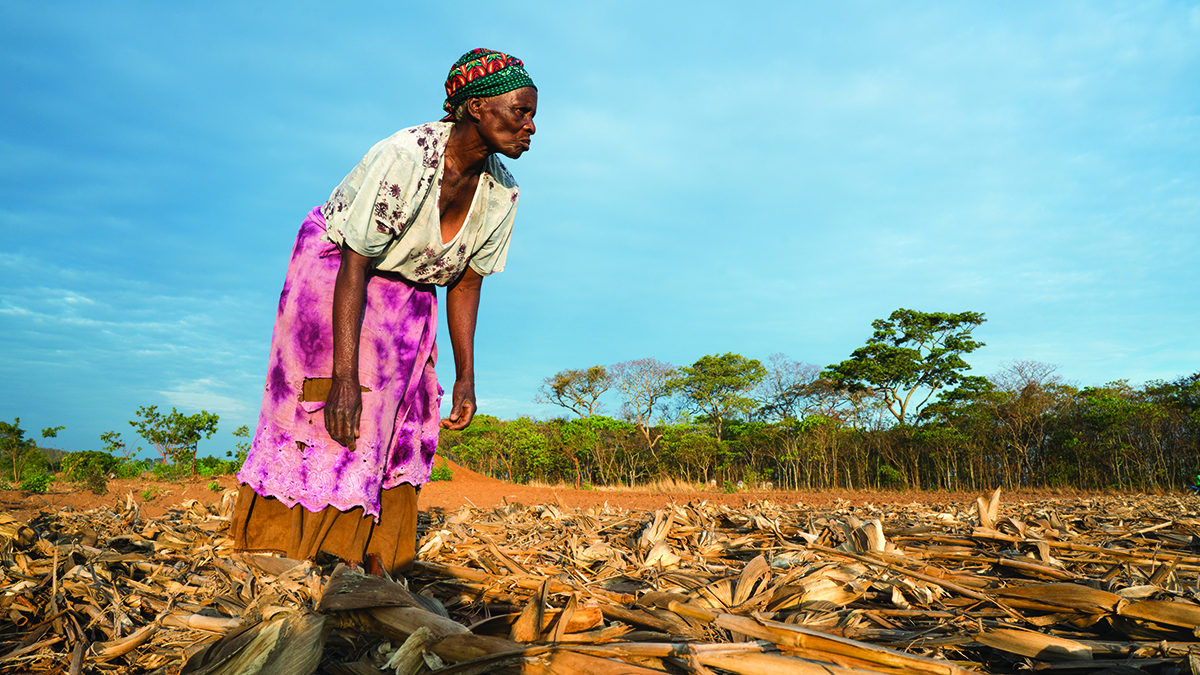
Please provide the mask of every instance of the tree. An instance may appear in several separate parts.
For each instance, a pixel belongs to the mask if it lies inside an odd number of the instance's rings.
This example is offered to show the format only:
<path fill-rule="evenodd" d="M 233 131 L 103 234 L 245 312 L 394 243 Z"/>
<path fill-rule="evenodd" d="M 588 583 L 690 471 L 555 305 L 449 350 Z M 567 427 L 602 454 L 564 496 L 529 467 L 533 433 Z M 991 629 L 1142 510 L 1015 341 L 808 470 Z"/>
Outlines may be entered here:
<path fill-rule="evenodd" d="M 131 448 L 123 440 L 120 433 L 114 430 L 110 430 L 101 434 L 100 439 L 103 444 L 105 452 L 115 456 L 120 456 L 123 462 L 129 462 L 142 448 Z"/>
<path fill-rule="evenodd" d="M 252 445 L 250 438 L 250 431 L 248 425 L 241 425 L 231 434 L 236 438 L 243 439 L 236 443 L 236 454 L 232 451 L 227 451 L 226 456 L 232 458 L 239 471 L 247 458 Z"/>
<path fill-rule="evenodd" d="M 849 359 L 828 367 L 823 375 L 835 381 L 839 386 L 852 392 L 872 391 L 884 400 L 890 412 L 901 425 L 907 424 L 909 412 L 917 415 L 938 389 L 957 384 L 970 367 L 961 357 L 985 345 L 971 338 L 971 331 L 987 320 L 978 312 L 944 313 L 928 313 L 900 308 L 885 319 L 873 321 L 874 333 L 865 346 L 854 351 Z M 923 397 L 913 406 L 914 399 L 923 393 Z"/>
<path fill-rule="evenodd" d="M 757 414 L 763 418 L 776 420 L 803 419 L 809 411 L 811 398 L 818 394 L 818 379 L 820 375 L 820 367 L 792 360 L 780 352 L 768 357 L 767 375 L 761 383 L 759 396 L 761 404 Z"/>
<path fill-rule="evenodd" d="M 1029 485 L 1038 477 L 1043 485 L 1047 482 L 1045 451 L 1050 439 L 1050 430 L 1057 411 L 1068 404 L 1074 393 L 1055 373 L 1056 366 L 1029 360 L 1014 360 L 989 378 L 999 396 L 988 398 L 996 424 L 996 431 L 1004 444 L 1016 454 L 1016 459 L 1023 464 Z"/>
<path fill-rule="evenodd" d="M 622 362 L 608 366 L 608 371 L 617 389 L 621 392 L 624 399 L 621 410 L 622 417 L 634 425 L 645 441 L 649 452 L 653 454 L 655 446 L 661 438 L 661 433 L 655 435 L 650 425 L 656 409 L 669 394 L 668 384 L 676 371 L 673 365 L 651 358 L 644 358 Z"/>
<path fill-rule="evenodd" d="M 35 455 L 37 451 L 37 445 L 35 441 L 24 437 L 25 431 L 20 428 L 20 420 L 18 416 L 11 424 L 0 420 L 0 452 L 12 469 L 12 478 L 15 484 L 22 480 L 22 474 L 30 461 Z"/>
<path fill-rule="evenodd" d="M 582 417 L 590 417 L 598 413 L 602 407 L 599 399 L 612 385 L 612 379 L 604 366 L 597 365 L 586 369 L 574 370 L 570 369 L 561 371 L 545 379 L 534 402 L 558 405 Z"/>
<path fill-rule="evenodd" d="M 48 472 L 53 473 L 60 464 L 67 453 L 65 451 L 55 448 L 47 443 L 46 447 L 41 449 L 49 465 Z M 58 432 L 66 429 L 65 426 L 45 427 L 41 433 L 43 440 L 46 441 L 57 438 Z"/>
<path fill-rule="evenodd" d="M 755 400 L 747 395 L 767 374 L 766 368 L 757 359 L 749 359 L 739 354 L 728 353 L 719 356 L 711 355 L 703 356 L 692 365 L 680 367 L 677 376 L 669 380 L 669 391 L 682 395 L 689 409 L 703 414 L 708 417 L 718 444 L 722 439 L 722 432 L 725 419 L 739 413 L 746 415 L 755 407 Z"/>
<path fill-rule="evenodd" d="M 128 422 L 142 437 L 156 448 L 164 462 L 169 462 L 180 468 L 187 464 L 192 475 L 196 474 L 196 451 L 199 440 L 209 438 L 217 431 L 218 415 L 204 411 L 191 415 L 184 415 L 173 408 L 168 416 L 157 411 L 157 406 L 141 406 L 135 414 L 140 420 Z"/>

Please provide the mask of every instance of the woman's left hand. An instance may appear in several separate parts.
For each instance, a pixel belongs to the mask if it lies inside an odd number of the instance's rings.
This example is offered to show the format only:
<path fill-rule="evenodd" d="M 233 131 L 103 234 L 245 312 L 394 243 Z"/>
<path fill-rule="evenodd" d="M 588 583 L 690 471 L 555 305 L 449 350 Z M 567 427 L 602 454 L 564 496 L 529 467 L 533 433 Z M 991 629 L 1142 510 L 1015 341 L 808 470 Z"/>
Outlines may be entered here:
<path fill-rule="evenodd" d="M 454 383 L 452 398 L 453 403 L 450 416 L 441 420 L 440 426 L 445 429 L 454 430 L 464 429 L 470 424 L 477 409 L 475 399 L 474 384 L 471 380 L 459 379 Z"/>
<path fill-rule="evenodd" d="M 482 282 L 482 277 L 474 270 L 468 267 L 460 279 L 447 290 L 447 321 L 454 354 L 456 377 L 452 395 L 452 409 L 449 417 L 441 420 L 441 428 L 452 430 L 466 429 L 477 410 L 474 382 L 474 335 Z"/>

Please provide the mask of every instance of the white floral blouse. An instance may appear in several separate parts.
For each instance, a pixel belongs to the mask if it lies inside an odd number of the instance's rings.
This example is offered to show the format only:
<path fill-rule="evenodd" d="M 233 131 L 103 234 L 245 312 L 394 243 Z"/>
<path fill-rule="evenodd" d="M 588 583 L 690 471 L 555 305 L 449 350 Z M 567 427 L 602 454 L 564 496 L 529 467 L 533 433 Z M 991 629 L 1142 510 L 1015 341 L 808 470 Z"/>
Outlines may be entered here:
<path fill-rule="evenodd" d="M 321 208 L 326 224 L 326 237 L 333 243 L 346 246 L 371 259 L 376 270 L 394 272 L 413 282 L 447 285 L 457 280 L 468 264 L 483 277 L 504 270 L 518 198 L 518 185 L 495 154 L 487 159 L 466 219 L 455 238 L 443 244 L 438 204 L 446 144 L 454 123 L 435 122 L 404 129 L 376 144 L 340 184 Z"/>

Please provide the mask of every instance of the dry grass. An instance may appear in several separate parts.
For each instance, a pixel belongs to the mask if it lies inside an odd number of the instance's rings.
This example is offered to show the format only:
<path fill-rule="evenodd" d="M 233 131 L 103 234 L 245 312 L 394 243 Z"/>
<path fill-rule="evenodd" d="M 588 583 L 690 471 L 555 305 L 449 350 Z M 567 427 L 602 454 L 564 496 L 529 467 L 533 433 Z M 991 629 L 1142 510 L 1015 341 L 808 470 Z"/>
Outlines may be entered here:
<path fill-rule="evenodd" d="M 593 490 L 601 492 L 640 492 L 663 493 L 677 493 L 714 491 L 715 489 L 700 483 L 691 483 L 679 480 L 668 478 L 637 484 L 633 486 L 619 485 L 607 486 L 584 486 L 584 489 Z M 529 487 L 556 490 L 570 490 L 575 489 L 574 484 L 565 482 L 551 483 L 543 481 L 533 480 L 525 484 Z"/>
<path fill-rule="evenodd" d="M 594 488 L 601 491 L 612 491 L 616 492 L 629 491 L 665 493 L 700 492 L 710 489 L 705 484 L 687 482 L 671 478 L 665 478 L 645 483 L 641 483 L 631 487 L 622 485 L 614 486 L 605 486 Z"/>

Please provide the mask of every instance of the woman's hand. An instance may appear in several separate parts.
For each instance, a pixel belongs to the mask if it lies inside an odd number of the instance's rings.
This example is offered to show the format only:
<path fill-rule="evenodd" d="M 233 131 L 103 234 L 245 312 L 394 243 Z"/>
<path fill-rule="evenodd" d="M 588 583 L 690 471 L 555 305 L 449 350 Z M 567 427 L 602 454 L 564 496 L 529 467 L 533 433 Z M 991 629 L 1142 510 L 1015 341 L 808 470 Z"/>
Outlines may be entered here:
<path fill-rule="evenodd" d="M 343 245 L 341 249 L 341 260 L 335 283 L 332 307 L 333 347 L 332 381 L 324 410 L 324 418 L 326 429 L 332 439 L 353 451 L 358 434 L 362 405 L 361 392 L 358 374 L 358 351 L 366 293 L 366 278 L 371 260 Z"/>
<path fill-rule="evenodd" d="M 452 409 L 449 417 L 441 421 L 441 428 L 460 431 L 469 425 L 477 409 L 474 384 L 474 335 L 483 278 L 468 266 L 463 275 L 447 292 L 447 323 L 455 360 L 456 378 L 452 395 Z"/>
<path fill-rule="evenodd" d="M 361 389 L 357 380 L 345 377 L 334 377 L 324 408 L 324 420 L 326 429 L 333 440 L 353 451 L 355 450 L 355 440 L 359 435 L 359 428 L 362 406 Z"/>
<path fill-rule="evenodd" d="M 464 429 L 470 424 L 477 409 L 475 400 L 474 383 L 471 379 L 457 379 L 454 385 L 452 396 L 452 409 L 449 417 L 441 420 L 441 428 L 452 430 L 459 430 Z"/>

